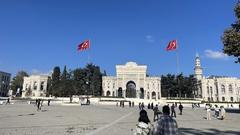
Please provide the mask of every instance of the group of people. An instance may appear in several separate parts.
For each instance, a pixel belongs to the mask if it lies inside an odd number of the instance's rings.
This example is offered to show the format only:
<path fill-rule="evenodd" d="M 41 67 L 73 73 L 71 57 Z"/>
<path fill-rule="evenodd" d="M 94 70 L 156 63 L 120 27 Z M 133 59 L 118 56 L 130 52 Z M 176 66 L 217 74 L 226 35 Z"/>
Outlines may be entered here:
<path fill-rule="evenodd" d="M 136 125 L 136 130 L 135 134 L 138 135 L 147 135 L 151 134 L 156 135 L 173 135 L 178 134 L 178 126 L 176 120 L 171 117 L 170 114 L 170 108 L 168 105 L 164 105 L 166 106 L 163 106 L 162 111 L 163 115 L 158 119 L 155 125 L 152 125 L 148 117 L 147 113 L 143 108 L 140 112 L 137 127 Z M 158 105 L 157 105 L 153 108 L 155 109 Z"/>
<path fill-rule="evenodd" d="M 143 110 L 145 107 L 144 102 L 140 103 L 142 102 L 139 102 L 139 110 Z"/>
<path fill-rule="evenodd" d="M 42 99 L 36 99 L 35 106 L 37 106 L 37 111 L 41 110 L 41 109 L 43 105 L 44 100 Z M 51 99 L 46 100 L 48 101 L 47 104 L 49 107 L 50 105 Z"/>
<path fill-rule="evenodd" d="M 119 104 L 120 102 L 120 107 L 124 108 L 125 104 L 126 101 L 120 101 Z M 134 107 L 134 102 L 128 101 L 129 105 L 129 107 Z M 117 101 L 116 106 L 118 106 L 118 102 Z"/>
<path fill-rule="evenodd" d="M 178 134 L 178 126 L 176 120 L 172 118 L 175 117 L 176 119 L 176 113 L 175 108 L 179 107 L 178 108 L 180 112 L 179 114 L 182 115 L 183 107 L 183 106 L 180 102 L 178 107 L 177 104 L 178 103 L 174 103 L 170 106 L 169 104 L 162 107 L 162 113 L 159 109 L 160 106 L 157 103 L 154 107 L 152 102 L 151 105 L 149 102 L 148 107 L 148 109 L 152 109 L 154 113 L 153 121 L 155 122 L 156 121 L 155 125 L 152 125 L 148 117 L 147 113 L 144 109 L 144 103 L 139 103 L 140 112 L 139 116 L 138 123 L 136 126 L 136 135 L 166 135 L 171 134 L 173 135 Z"/>
<path fill-rule="evenodd" d="M 220 109 L 217 104 L 216 106 L 215 104 L 214 113 L 215 118 L 216 118 L 220 120 L 224 120 L 226 116 L 226 112 L 224 108 L 224 106 L 220 106 Z M 210 105 L 206 105 L 207 117 L 206 119 L 209 120 L 211 120 L 211 106 Z"/>
<path fill-rule="evenodd" d="M 200 103 L 192 103 L 192 109 L 196 108 L 194 107 L 200 108 Z"/>

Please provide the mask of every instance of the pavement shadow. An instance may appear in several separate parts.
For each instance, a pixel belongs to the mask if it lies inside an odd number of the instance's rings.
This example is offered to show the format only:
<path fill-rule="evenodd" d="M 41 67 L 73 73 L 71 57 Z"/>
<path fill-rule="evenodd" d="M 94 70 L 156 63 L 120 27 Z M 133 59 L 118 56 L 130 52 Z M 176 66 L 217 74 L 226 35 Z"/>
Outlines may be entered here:
<path fill-rule="evenodd" d="M 29 114 L 21 114 L 17 116 L 30 116 L 35 115 L 35 113 L 31 113 Z"/>
<path fill-rule="evenodd" d="M 240 135 L 240 131 L 233 131 L 231 130 L 223 131 L 216 129 L 211 129 L 213 128 L 201 130 L 200 129 L 188 128 L 179 128 L 180 135 Z"/>

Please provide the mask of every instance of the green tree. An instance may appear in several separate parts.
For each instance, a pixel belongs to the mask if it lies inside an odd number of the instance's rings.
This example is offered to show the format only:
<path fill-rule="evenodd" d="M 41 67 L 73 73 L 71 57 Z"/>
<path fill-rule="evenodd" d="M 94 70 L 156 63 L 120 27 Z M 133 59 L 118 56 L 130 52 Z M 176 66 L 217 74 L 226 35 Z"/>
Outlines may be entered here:
<path fill-rule="evenodd" d="M 177 84 L 175 79 L 175 75 L 167 74 L 166 76 L 162 75 L 161 78 L 161 85 L 162 93 L 161 93 L 163 97 L 167 97 L 176 96 L 174 95 L 176 87 Z"/>
<path fill-rule="evenodd" d="M 86 83 L 89 87 L 87 94 L 92 95 L 98 96 L 102 94 L 102 74 L 100 70 L 100 67 L 92 64 L 88 64 L 86 67 L 87 75 L 87 81 Z"/>
<path fill-rule="evenodd" d="M 235 7 L 234 12 L 235 10 L 235 15 L 237 19 L 231 26 L 231 27 L 225 30 L 223 35 L 222 37 L 222 41 L 224 46 L 223 51 L 224 53 L 230 56 L 233 56 L 237 58 L 236 63 L 240 63 L 240 2 L 238 2 Z"/>
<path fill-rule="evenodd" d="M 74 70 L 73 71 L 73 88 L 76 94 L 79 95 L 84 95 L 86 90 L 87 90 L 87 84 L 86 86 L 87 77 L 87 73 L 86 69 L 78 68 Z"/>
<path fill-rule="evenodd" d="M 23 87 L 23 85 L 24 77 L 28 77 L 30 75 L 26 74 L 28 73 L 24 71 L 20 71 L 15 75 L 17 76 L 13 77 L 13 79 L 11 83 L 11 89 L 13 90 L 13 94 L 16 94 L 17 89 L 20 88 L 21 91 Z"/>
<path fill-rule="evenodd" d="M 59 85 L 59 95 L 63 97 L 69 97 L 75 94 L 73 89 L 72 82 L 74 81 L 70 80 L 71 76 L 70 78 L 70 72 L 69 74 L 65 65 L 64 68 L 64 69 L 62 73 L 61 78 Z"/>
<path fill-rule="evenodd" d="M 166 76 L 162 75 L 161 79 L 161 83 L 162 95 L 164 97 L 185 97 L 186 94 L 186 97 L 193 97 L 194 94 L 197 89 L 197 81 L 195 77 L 194 79 L 194 75 L 190 75 L 187 77 L 183 76 L 183 74 L 175 75 L 167 74 Z"/>
<path fill-rule="evenodd" d="M 49 90 L 49 94 L 52 95 L 56 96 L 60 96 L 60 94 L 59 90 L 60 86 L 59 87 L 60 83 L 60 78 L 61 74 L 60 67 L 56 66 L 57 67 L 54 67 L 51 80 L 50 83 L 51 84 Z"/>

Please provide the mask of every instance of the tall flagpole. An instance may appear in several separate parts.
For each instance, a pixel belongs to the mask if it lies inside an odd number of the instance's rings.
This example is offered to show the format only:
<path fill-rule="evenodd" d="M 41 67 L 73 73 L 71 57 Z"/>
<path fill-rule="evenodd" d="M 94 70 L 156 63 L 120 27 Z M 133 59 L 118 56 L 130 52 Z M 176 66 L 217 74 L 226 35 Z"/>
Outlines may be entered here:
<path fill-rule="evenodd" d="M 88 58 L 88 64 L 90 64 L 90 56 L 91 50 L 90 52 L 91 48 L 91 41 L 89 39 L 89 45 Z"/>
<path fill-rule="evenodd" d="M 179 67 L 179 54 L 178 50 L 179 46 L 178 48 L 178 43 L 176 39 L 176 63 L 177 71 L 177 75 L 178 75 L 180 70 Z"/>
<path fill-rule="evenodd" d="M 176 62 L 177 74 L 176 72 L 177 85 L 179 83 L 179 79 L 177 77 L 179 74 L 179 56 L 178 47 L 178 43 L 176 39 Z M 181 93 L 179 93 L 178 97 L 182 98 L 180 97 L 181 95 Z"/>
<path fill-rule="evenodd" d="M 91 42 L 89 38 L 89 44 L 88 57 L 88 64 L 91 64 Z M 89 79 L 89 92 L 90 90 L 91 83 L 90 80 L 90 73 L 91 71 L 89 69 L 88 81 Z M 92 94 L 94 97 L 94 90 L 92 90 Z"/>

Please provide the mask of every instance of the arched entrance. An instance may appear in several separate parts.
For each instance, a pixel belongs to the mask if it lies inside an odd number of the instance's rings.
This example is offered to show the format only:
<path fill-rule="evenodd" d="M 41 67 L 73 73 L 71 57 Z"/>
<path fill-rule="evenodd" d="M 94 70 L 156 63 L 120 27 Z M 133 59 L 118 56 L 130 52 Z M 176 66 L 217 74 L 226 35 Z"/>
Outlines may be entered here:
<path fill-rule="evenodd" d="M 135 82 L 131 81 L 129 81 L 126 85 L 126 97 L 129 98 L 136 98 L 136 86 Z"/>
<path fill-rule="evenodd" d="M 107 91 L 106 96 L 110 96 L 111 92 L 110 94 L 110 91 Z"/>
<path fill-rule="evenodd" d="M 119 97 L 123 97 L 122 93 L 122 89 L 123 88 L 119 87 L 117 96 Z"/>
<path fill-rule="evenodd" d="M 152 99 L 156 99 L 156 93 L 154 92 L 152 92 Z"/>
<path fill-rule="evenodd" d="M 140 99 L 144 99 L 144 89 L 142 88 L 140 88 Z"/>

